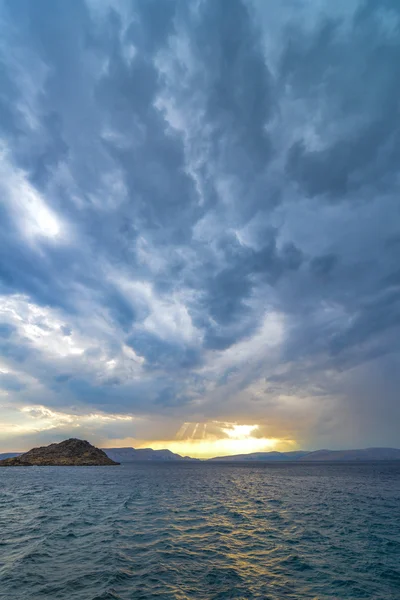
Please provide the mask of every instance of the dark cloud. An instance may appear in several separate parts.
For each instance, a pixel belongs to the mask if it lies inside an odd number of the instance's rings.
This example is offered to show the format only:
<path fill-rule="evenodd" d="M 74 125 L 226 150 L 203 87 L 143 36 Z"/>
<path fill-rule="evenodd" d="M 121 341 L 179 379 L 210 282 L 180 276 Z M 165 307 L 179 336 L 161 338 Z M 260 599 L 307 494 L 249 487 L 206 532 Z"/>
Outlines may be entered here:
<path fill-rule="evenodd" d="M 311 261 L 310 267 L 312 271 L 317 277 L 324 278 L 328 277 L 332 272 L 338 260 L 337 256 L 331 254 L 326 255 L 313 258 Z"/>
<path fill-rule="evenodd" d="M 399 158 L 399 133 L 400 115 L 398 105 L 395 99 L 398 94 L 398 67 L 400 55 L 400 44 L 398 32 L 399 5 L 362 2 L 351 23 L 351 35 L 344 37 L 340 30 L 341 20 L 326 19 L 312 36 L 294 35 L 284 54 L 282 62 L 282 72 L 285 82 L 293 86 L 295 92 L 317 99 L 324 118 L 330 116 L 336 120 L 339 129 L 334 141 L 322 149 L 309 149 L 304 139 L 297 140 L 288 153 L 287 172 L 301 184 L 308 196 L 326 195 L 332 199 L 344 200 L 349 192 L 365 190 L 366 186 L 380 190 L 390 189 L 395 166 Z M 340 127 L 344 120 L 349 124 L 344 127 Z"/>
<path fill-rule="evenodd" d="M 271 143 L 265 129 L 273 108 L 273 93 L 269 74 L 263 57 L 260 41 L 252 25 L 247 6 L 239 0 L 233 0 L 228 11 L 222 2 L 207 2 L 202 5 L 199 21 L 191 32 L 194 36 L 193 43 L 205 68 L 205 81 L 207 97 L 205 118 L 212 131 L 212 149 L 218 159 L 223 152 L 227 166 L 234 173 L 247 171 L 249 175 L 265 168 L 270 157 Z"/>
<path fill-rule="evenodd" d="M 138 332 L 127 339 L 127 344 L 133 348 L 139 355 L 145 358 L 149 369 L 157 369 L 161 367 L 178 369 L 194 367 L 199 361 L 199 354 L 197 348 L 191 348 L 186 345 L 163 340 L 156 334 L 148 332 Z"/>
<path fill-rule="evenodd" d="M 196 5 L 178 0 L 109 2 L 46 0 L 12 0 L 1 4 L 3 52 L 0 63 L 1 204 L 0 211 L 0 340 L 2 387 L 16 404 L 39 405 L 78 414 L 94 411 L 125 415 L 155 414 L 161 419 L 260 422 L 260 430 L 274 437 L 273 428 L 307 444 L 333 444 L 351 443 L 350 426 L 359 412 L 363 415 L 359 443 L 400 444 L 392 423 L 395 416 L 400 308 L 398 174 L 400 124 L 399 117 L 400 11 L 397 1 L 333 3 L 282 2 L 278 7 L 255 0 L 207 0 Z M 110 436 L 126 435 L 128 425 L 110 423 Z M 382 401 L 391 422 L 377 408 Z"/>
<path fill-rule="evenodd" d="M 57 383 L 63 383 L 71 379 L 71 375 L 69 374 L 62 374 L 58 375 L 54 378 Z"/>
<path fill-rule="evenodd" d="M 0 389 L 10 392 L 18 392 L 22 390 L 26 387 L 24 383 L 19 380 L 18 378 L 11 374 L 5 373 L 0 373 Z"/>

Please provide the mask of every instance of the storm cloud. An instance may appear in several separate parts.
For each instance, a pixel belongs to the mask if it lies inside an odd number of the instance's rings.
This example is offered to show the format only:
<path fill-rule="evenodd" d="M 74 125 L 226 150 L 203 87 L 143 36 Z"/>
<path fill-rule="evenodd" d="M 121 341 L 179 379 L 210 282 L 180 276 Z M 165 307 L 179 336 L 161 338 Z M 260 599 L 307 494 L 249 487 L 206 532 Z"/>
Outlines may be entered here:
<path fill-rule="evenodd" d="M 309 448 L 400 445 L 398 388 L 400 383 L 400 217 L 398 165 L 400 158 L 400 6 L 396 0 L 329 2 L 237 0 L 179 1 L 1 0 L 0 9 L 0 415 L 3 445 L 17 449 L 31 442 L 33 433 L 44 441 L 79 431 L 104 445 L 116 439 L 171 440 L 186 423 L 201 423 L 190 435 L 199 436 L 205 423 L 258 424 L 257 434 Z"/>

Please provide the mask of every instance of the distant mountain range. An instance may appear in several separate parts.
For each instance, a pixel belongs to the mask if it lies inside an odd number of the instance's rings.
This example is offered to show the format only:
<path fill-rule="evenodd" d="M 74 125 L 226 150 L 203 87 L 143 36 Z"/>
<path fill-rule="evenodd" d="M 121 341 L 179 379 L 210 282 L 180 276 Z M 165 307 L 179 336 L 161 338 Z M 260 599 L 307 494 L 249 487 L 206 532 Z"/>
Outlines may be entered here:
<path fill-rule="evenodd" d="M 360 461 L 364 460 L 368 461 L 383 460 L 400 460 L 400 449 L 388 448 L 366 448 L 368 449 L 354 450 L 339 450 L 335 451 L 327 450 L 319 450 L 308 453 L 301 458 L 302 461 Z"/>
<path fill-rule="evenodd" d="M 247 454 L 242 454 L 226 456 L 215 457 L 207 460 L 222 462 L 231 462 L 244 461 L 248 462 L 263 461 L 275 461 L 279 462 L 284 461 L 298 461 L 310 453 L 307 451 L 299 451 L 285 452 L 272 451 L 268 452 L 259 452 Z"/>
<path fill-rule="evenodd" d="M 346 461 L 365 461 L 388 460 L 400 460 L 400 449 L 386 448 L 366 448 L 368 449 L 344 450 L 333 451 L 327 449 L 312 451 L 276 452 L 262 452 L 229 456 L 217 457 L 210 459 L 210 461 L 231 462 L 236 462 L 243 461 L 247 462 L 254 461 L 274 462 L 293 461 L 299 462 Z"/>
<path fill-rule="evenodd" d="M 166 449 L 160 450 L 155 450 L 150 448 L 140 449 L 135 449 L 131 447 L 124 447 L 120 448 L 102 448 L 108 457 L 115 461 L 122 463 L 127 463 L 141 461 L 177 461 L 198 460 L 188 457 L 183 457 Z"/>
<path fill-rule="evenodd" d="M 205 462 L 323 462 L 327 462 L 396 460 L 400 460 L 400 449 L 388 448 L 366 448 L 368 449 L 345 450 L 328 450 L 279 452 L 275 451 L 233 455 L 234 456 L 222 456 L 209 459 Z M 111 460 L 121 463 L 130 463 L 142 461 L 159 461 L 163 462 L 182 461 L 196 461 L 200 460 L 186 456 L 184 457 L 169 450 L 154 450 L 150 448 L 136 449 L 129 447 L 121 448 L 103 448 L 103 450 Z M 0 460 L 15 457 L 21 454 L 17 452 L 0 453 Z"/>
<path fill-rule="evenodd" d="M 21 452 L 10 452 L 8 453 L 0 453 L 0 460 L 3 460 L 9 458 L 13 458 L 21 455 L 23 453 Z"/>

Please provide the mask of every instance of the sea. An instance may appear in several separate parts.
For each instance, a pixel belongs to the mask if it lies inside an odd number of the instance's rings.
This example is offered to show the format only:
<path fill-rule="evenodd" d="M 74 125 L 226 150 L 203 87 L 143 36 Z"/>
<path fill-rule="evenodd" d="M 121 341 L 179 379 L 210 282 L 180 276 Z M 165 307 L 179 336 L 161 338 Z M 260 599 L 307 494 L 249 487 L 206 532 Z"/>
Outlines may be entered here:
<path fill-rule="evenodd" d="M 118 467 L 25 467 L 0 469 L 0 598 L 6 600 L 29 600 L 272 599 L 314 600 L 327 599 L 400 599 L 400 463 L 258 463 L 148 462 L 122 465 Z"/>

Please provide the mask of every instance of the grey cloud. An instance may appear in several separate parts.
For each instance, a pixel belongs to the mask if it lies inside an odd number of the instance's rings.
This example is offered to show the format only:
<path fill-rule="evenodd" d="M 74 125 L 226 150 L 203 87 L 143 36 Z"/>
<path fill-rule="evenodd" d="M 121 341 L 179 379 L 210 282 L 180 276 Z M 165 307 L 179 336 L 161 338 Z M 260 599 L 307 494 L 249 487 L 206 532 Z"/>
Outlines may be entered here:
<path fill-rule="evenodd" d="M 337 256 L 333 254 L 329 254 L 322 256 L 313 258 L 310 265 L 312 272 L 318 277 L 325 278 L 329 276 L 332 272 L 338 260 Z"/>
<path fill-rule="evenodd" d="M 3 3 L 5 51 L 1 70 L 0 127 L 11 172 L 17 172 L 65 225 L 64 238 L 28 237 L 6 181 L 3 177 L 0 222 L 0 306 L 17 298 L 42 310 L 49 319 L 23 314 L 18 322 L 8 308 L 0 318 L 0 352 L 8 366 L 31 377 L 25 387 L 10 380 L 7 384 L 26 402 L 61 408 L 77 404 L 110 412 L 145 414 L 152 411 L 161 418 L 259 419 L 272 437 L 269 421 L 289 434 L 311 440 L 318 442 L 318 427 L 334 440 L 333 429 L 362 410 L 366 439 L 374 439 L 372 423 L 378 419 L 381 444 L 387 431 L 393 445 L 398 437 L 376 410 L 383 394 L 388 415 L 397 415 L 395 392 L 399 313 L 398 158 L 399 139 L 398 82 L 400 10 L 396 2 L 359 2 L 356 10 L 343 10 L 327 1 L 315 6 L 306 2 L 257 7 L 257 2 L 207 0 L 196 5 L 178 1 L 128 2 L 101 8 L 80 2 L 14 0 Z M 379 384 L 368 391 L 362 380 L 370 364 Z M 47 335 L 54 347 L 49 351 L 41 336 Z M 264 326 L 269 315 L 280 325 Z M 280 398 L 291 398 L 286 409 Z"/>
<path fill-rule="evenodd" d="M 391 10 L 387 18 L 399 18 L 399 5 L 364 2 L 354 16 L 351 26 L 351 33 L 344 38 L 340 28 L 340 20 L 327 19 L 311 37 L 295 33 L 283 56 L 282 65 L 282 79 L 293 87 L 293 93 L 310 99 L 310 109 L 318 103 L 327 126 L 329 116 L 337 121 L 338 127 L 337 139 L 322 149 L 309 149 L 304 138 L 296 141 L 288 154 L 287 173 L 298 181 L 309 196 L 325 195 L 337 201 L 343 201 L 348 193 L 363 190 L 368 186 L 378 190 L 388 190 L 399 155 L 399 111 L 395 99 L 398 93 L 397 65 L 400 57 L 399 37 L 384 30 L 382 14 L 385 8 Z"/>
<path fill-rule="evenodd" d="M 22 390 L 26 387 L 24 383 L 19 380 L 18 377 L 8 373 L 0 373 L 0 389 L 11 392 L 18 392 Z"/>
<path fill-rule="evenodd" d="M 58 375 L 54 378 L 57 383 L 63 383 L 67 381 L 71 378 L 71 375 L 69 374 L 61 374 L 59 375 Z"/>
<path fill-rule="evenodd" d="M 14 326 L 8 323 L 1 323 L 0 326 L 0 336 L 1 338 L 5 338 L 7 339 L 11 337 L 15 330 Z"/>

